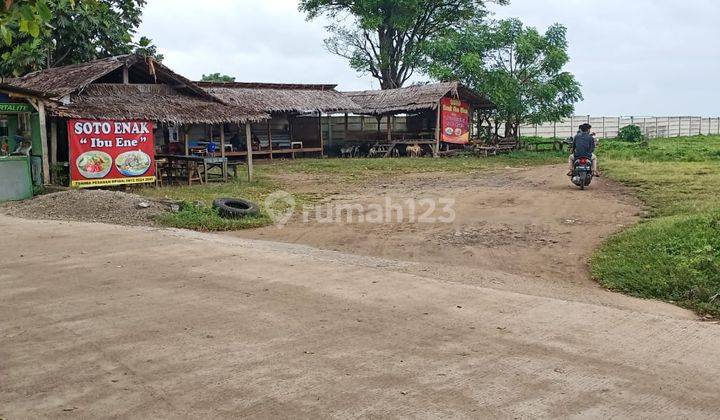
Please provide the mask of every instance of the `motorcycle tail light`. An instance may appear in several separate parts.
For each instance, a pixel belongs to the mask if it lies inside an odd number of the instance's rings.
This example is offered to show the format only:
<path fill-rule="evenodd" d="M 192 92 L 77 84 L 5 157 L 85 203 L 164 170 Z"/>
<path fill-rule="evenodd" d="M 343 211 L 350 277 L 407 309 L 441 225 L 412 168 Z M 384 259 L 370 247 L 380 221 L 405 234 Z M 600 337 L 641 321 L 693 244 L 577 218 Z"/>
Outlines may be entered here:
<path fill-rule="evenodd" d="M 588 163 L 588 159 L 586 158 L 581 158 L 580 157 L 579 162 L 584 165 Z"/>

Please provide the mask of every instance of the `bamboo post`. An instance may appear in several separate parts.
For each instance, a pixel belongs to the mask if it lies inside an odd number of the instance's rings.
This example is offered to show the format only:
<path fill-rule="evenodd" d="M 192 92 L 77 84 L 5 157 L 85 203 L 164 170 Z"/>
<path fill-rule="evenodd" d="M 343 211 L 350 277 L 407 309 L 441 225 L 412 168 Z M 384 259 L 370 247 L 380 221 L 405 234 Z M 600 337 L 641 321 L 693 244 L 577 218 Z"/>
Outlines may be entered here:
<path fill-rule="evenodd" d="M 245 124 L 246 143 L 247 153 L 247 163 L 248 181 L 252 183 L 253 177 L 253 159 L 252 142 L 252 138 L 251 125 L 250 121 L 246 121 Z"/>
<path fill-rule="evenodd" d="M 51 126 L 50 137 L 50 161 L 53 165 L 57 163 L 57 155 L 58 141 L 57 122 L 55 118 L 52 118 L 50 126 Z"/>
<path fill-rule="evenodd" d="M 223 182 L 227 182 L 228 178 L 227 167 L 228 169 L 225 153 L 225 135 L 224 124 L 220 124 L 220 144 L 221 152 L 222 166 L 222 170 Z"/>
<path fill-rule="evenodd" d="M 388 143 L 391 143 L 392 141 L 392 115 L 388 114 L 387 117 L 386 123 L 387 131 L 387 139 Z"/>

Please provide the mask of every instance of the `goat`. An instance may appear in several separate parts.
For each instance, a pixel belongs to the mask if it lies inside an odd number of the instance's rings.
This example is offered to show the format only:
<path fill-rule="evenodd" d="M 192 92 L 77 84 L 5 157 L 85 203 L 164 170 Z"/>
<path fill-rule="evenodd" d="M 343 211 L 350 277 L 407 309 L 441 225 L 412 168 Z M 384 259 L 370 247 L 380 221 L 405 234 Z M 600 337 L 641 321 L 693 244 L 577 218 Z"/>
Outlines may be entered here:
<path fill-rule="evenodd" d="M 423 153 L 423 148 L 417 143 L 413 145 L 408 145 L 406 148 L 406 153 L 411 157 L 421 157 Z"/>
<path fill-rule="evenodd" d="M 341 147 L 340 151 L 341 155 L 341 157 L 345 158 L 349 158 L 354 156 L 355 154 L 355 147 L 357 146 L 350 146 L 348 147 Z"/>

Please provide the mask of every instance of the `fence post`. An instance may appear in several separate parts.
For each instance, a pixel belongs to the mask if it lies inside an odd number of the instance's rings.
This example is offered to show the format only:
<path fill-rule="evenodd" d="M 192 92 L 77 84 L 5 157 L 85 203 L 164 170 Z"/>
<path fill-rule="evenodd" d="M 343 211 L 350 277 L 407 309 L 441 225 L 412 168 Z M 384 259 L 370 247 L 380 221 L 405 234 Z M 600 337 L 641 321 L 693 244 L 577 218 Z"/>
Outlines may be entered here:
<path fill-rule="evenodd" d="M 603 138 L 605 138 L 607 137 L 606 132 L 605 119 L 604 115 L 602 118 L 602 124 Z"/>
<path fill-rule="evenodd" d="M 556 139 L 557 137 L 557 123 L 555 120 L 553 123 L 553 138 Z"/>

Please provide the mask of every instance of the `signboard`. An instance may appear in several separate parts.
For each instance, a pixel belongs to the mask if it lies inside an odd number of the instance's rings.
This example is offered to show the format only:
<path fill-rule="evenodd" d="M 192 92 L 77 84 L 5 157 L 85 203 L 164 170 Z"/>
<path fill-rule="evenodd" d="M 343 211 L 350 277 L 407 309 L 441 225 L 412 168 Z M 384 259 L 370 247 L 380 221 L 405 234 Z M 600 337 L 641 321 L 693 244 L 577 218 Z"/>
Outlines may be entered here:
<path fill-rule="evenodd" d="M 35 110 L 30 104 L 24 103 L 0 103 L 0 113 L 5 112 L 10 112 L 14 113 L 19 112 L 34 112 Z"/>
<path fill-rule="evenodd" d="M 71 186 L 78 188 L 131 184 L 150 183 L 155 182 L 154 139 L 152 121 L 80 120 L 68 120 L 68 134 L 70 153 L 70 165 Z"/>
<path fill-rule="evenodd" d="M 469 103 L 451 98 L 441 98 L 441 140 L 448 143 L 463 144 L 469 143 Z"/>

